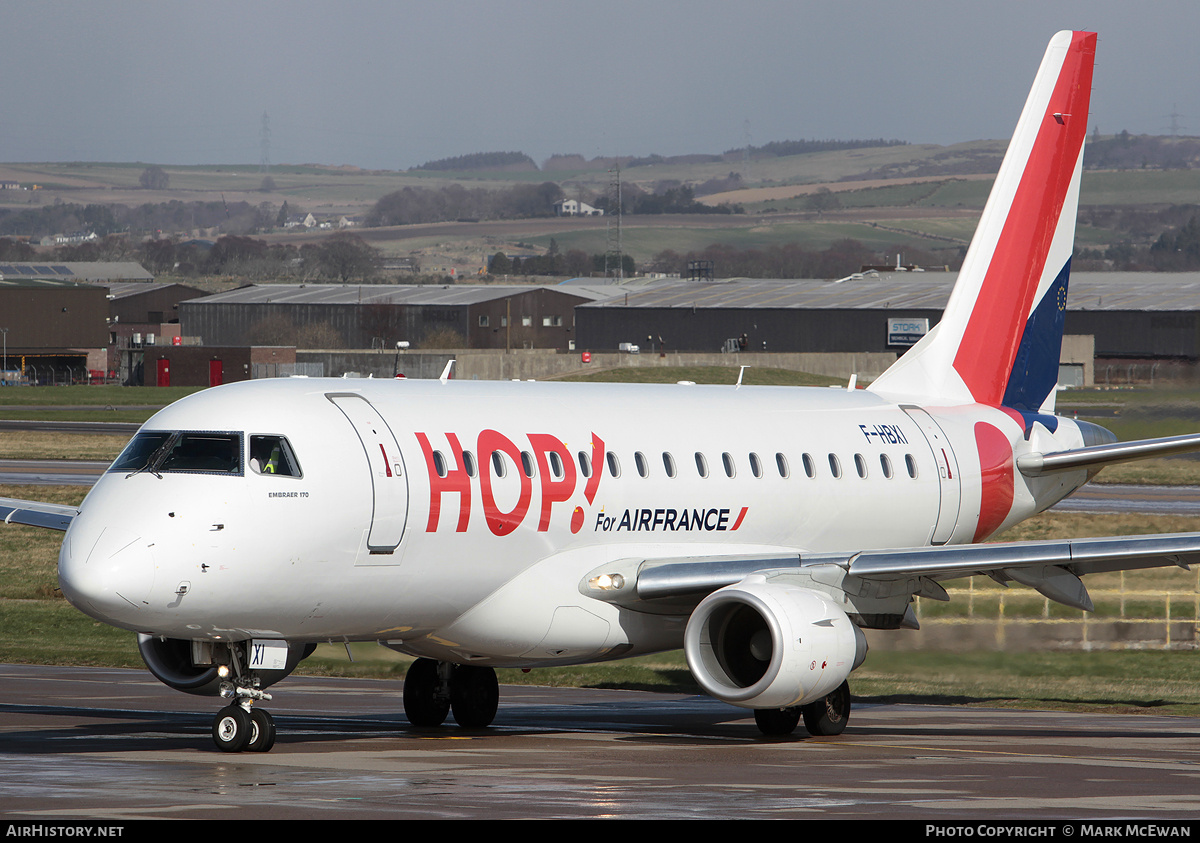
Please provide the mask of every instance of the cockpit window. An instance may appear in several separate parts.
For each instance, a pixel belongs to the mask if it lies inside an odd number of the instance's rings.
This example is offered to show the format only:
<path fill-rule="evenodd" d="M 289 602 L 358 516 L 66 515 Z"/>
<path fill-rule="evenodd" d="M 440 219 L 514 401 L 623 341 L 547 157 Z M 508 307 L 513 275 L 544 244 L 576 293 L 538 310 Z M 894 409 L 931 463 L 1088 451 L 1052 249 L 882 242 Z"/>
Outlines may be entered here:
<path fill-rule="evenodd" d="M 289 442 L 285 437 L 274 435 L 250 435 L 250 469 L 258 474 L 270 474 L 279 476 L 300 477 L 302 473 Z"/>
<path fill-rule="evenodd" d="M 117 471 L 161 473 L 166 472 L 191 472 L 236 475 L 242 475 L 242 437 L 240 433 L 226 432 L 179 432 L 150 431 L 138 433 L 114 463 L 111 470 Z"/>
<path fill-rule="evenodd" d="M 171 432 L 138 432 L 111 466 L 111 470 L 136 471 L 145 468 L 148 462 L 165 443 L 170 436 Z"/>

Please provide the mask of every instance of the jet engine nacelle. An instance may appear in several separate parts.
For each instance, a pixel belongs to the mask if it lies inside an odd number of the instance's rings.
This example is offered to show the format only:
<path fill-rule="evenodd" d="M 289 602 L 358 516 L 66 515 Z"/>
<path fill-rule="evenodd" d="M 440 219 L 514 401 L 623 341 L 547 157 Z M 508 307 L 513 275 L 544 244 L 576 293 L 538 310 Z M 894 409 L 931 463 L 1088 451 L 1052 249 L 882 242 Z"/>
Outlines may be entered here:
<path fill-rule="evenodd" d="M 699 604 L 690 617 L 685 634 L 685 653 L 691 673 L 708 694 L 728 703 L 751 708 L 786 708 L 811 703 L 836 690 L 867 655 L 866 637 L 828 595 L 795 585 L 770 583 L 757 575 L 713 592 Z"/>
<path fill-rule="evenodd" d="M 173 689 L 200 696 L 218 696 L 222 680 L 215 663 L 197 664 L 193 654 L 194 646 L 192 641 L 184 639 L 166 639 L 145 634 L 138 634 L 138 649 L 149 670 L 157 679 Z M 310 655 L 315 648 L 314 644 L 290 646 L 286 667 L 282 669 L 256 671 L 260 681 L 259 686 L 264 688 L 276 683 L 289 675 L 300 661 Z"/>

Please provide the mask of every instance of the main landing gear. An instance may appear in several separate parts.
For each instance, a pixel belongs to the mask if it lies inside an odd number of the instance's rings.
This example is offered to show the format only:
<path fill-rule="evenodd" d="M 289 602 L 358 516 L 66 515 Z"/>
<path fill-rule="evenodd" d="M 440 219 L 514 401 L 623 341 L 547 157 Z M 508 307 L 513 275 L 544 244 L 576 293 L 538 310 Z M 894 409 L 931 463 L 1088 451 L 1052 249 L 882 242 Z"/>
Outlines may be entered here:
<path fill-rule="evenodd" d="M 836 736 L 843 732 L 848 722 L 851 708 L 851 700 L 848 682 L 844 681 L 841 686 L 825 697 L 807 705 L 781 709 L 756 709 L 754 713 L 757 726 L 764 735 L 773 736 L 789 735 L 794 731 L 802 716 L 806 728 L 811 736 Z"/>
<path fill-rule="evenodd" d="M 497 711 L 499 695 L 498 683 L 494 669 L 488 667 L 461 665 L 421 657 L 412 664 L 405 677 L 403 688 L 405 714 L 412 725 L 419 727 L 439 727 L 451 711 L 458 726 L 470 729 L 484 728 L 491 724 Z"/>

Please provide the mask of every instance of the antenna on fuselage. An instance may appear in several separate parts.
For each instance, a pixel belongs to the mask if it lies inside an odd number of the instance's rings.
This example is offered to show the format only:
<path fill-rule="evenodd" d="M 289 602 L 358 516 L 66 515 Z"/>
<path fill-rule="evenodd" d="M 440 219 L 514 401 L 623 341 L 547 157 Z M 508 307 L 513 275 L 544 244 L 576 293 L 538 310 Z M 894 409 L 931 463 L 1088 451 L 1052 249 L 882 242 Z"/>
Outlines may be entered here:
<path fill-rule="evenodd" d="M 751 367 L 743 364 L 739 369 L 739 373 L 735 388 L 740 387 L 742 384 L 743 376 L 746 369 Z"/>
<path fill-rule="evenodd" d="M 446 383 L 451 377 L 451 373 L 455 362 L 454 358 L 449 359 L 446 364 L 446 365 L 439 379 L 442 384 Z"/>

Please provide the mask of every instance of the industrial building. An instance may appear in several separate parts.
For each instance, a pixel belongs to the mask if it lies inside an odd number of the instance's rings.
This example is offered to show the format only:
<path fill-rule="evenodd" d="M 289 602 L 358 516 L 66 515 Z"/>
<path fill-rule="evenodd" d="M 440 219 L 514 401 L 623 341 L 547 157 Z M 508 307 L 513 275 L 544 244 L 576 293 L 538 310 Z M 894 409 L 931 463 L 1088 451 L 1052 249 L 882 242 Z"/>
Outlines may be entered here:
<path fill-rule="evenodd" d="M 616 350 L 624 343 L 639 344 L 641 350 L 811 352 L 903 352 L 939 321 L 958 273 L 902 273 L 860 276 L 841 282 L 737 279 L 711 282 L 666 281 L 577 307 L 577 347 L 586 350 Z M 1160 371 L 1194 369 L 1200 361 L 1200 273 L 1080 273 L 1071 274 L 1065 320 L 1066 335 L 1093 335 L 1098 381 L 1111 361 L 1121 361 L 1121 366 L 1158 364 Z"/>
<path fill-rule="evenodd" d="M 6 275 L 0 282 L 0 368 L 3 372 L 0 381 L 52 383 L 86 379 L 89 372 L 103 372 L 107 364 L 106 347 L 108 343 L 107 318 L 109 306 L 106 288 L 64 279 L 50 280 Z"/>
<path fill-rule="evenodd" d="M 113 265 L 0 263 L 0 337 L 6 381 L 61 383 L 117 374 L 120 383 L 212 383 L 300 371 L 307 363 L 280 349 L 370 349 L 394 355 L 403 341 L 412 348 L 529 349 L 603 352 L 638 346 L 642 352 L 766 352 L 898 356 L 938 323 L 957 276 L 953 273 L 890 272 L 833 282 L 738 279 L 718 281 L 638 280 L 617 284 L 588 279 L 557 285 L 252 285 L 210 297 L 187 285 L 74 280 L 112 273 Z M 1200 376 L 1200 273 L 1074 273 L 1065 314 L 1064 383 L 1092 383 L 1105 385 Z"/>
<path fill-rule="evenodd" d="M 394 348 L 397 342 L 408 342 L 414 347 L 435 340 L 444 347 L 449 343 L 474 349 L 551 348 L 567 351 L 574 347 L 576 306 L 593 300 L 597 294 L 542 285 L 378 285 L 274 284 L 256 285 L 179 303 L 182 335 L 197 338 L 205 345 L 299 345 L 303 347 L 355 348 Z"/>

